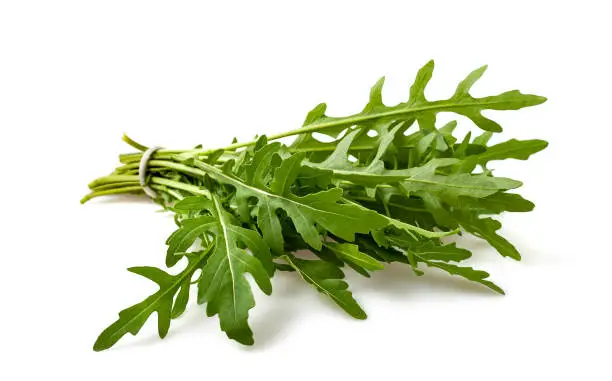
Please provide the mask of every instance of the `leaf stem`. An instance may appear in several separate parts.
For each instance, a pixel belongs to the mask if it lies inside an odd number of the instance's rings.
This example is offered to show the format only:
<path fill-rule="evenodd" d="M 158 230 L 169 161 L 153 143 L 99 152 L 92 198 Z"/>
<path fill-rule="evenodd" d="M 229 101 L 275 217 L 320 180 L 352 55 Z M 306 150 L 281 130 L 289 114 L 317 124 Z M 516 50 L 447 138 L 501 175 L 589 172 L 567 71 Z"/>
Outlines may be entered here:
<path fill-rule="evenodd" d="M 139 177 L 136 175 L 111 175 L 109 176 L 101 177 L 88 184 L 93 191 L 81 199 L 81 203 L 85 203 L 91 199 L 96 197 L 115 194 L 128 193 L 132 193 L 142 191 L 142 187 L 139 184 Z M 171 188 L 186 191 L 195 195 L 202 195 L 210 198 L 210 193 L 207 189 L 194 185 L 159 177 L 153 177 L 149 178 L 153 188 L 160 189 L 155 185 L 160 185 Z M 182 169 L 190 167 L 175 163 L 166 162 L 170 164 L 175 164 Z M 176 193 L 167 191 L 169 194 L 176 198 L 182 198 L 177 196 Z M 192 168 L 194 171 L 203 172 Z M 161 191 L 166 191 L 162 186 Z"/>
<path fill-rule="evenodd" d="M 88 194 L 81 199 L 79 203 L 83 204 L 92 199 L 98 197 L 102 196 L 118 194 L 133 193 L 141 192 L 143 187 L 137 186 L 133 186 L 121 187 L 113 189 L 109 189 L 98 191 L 94 191 Z"/>
<path fill-rule="evenodd" d="M 427 111 L 432 111 L 448 109 L 457 109 L 475 106 L 470 103 L 464 104 L 459 102 L 453 103 L 446 100 L 442 100 L 428 103 L 418 107 L 406 107 L 406 103 L 401 103 L 393 107 L 389 107 L 384 111 L 354 114 L 347 117 L 325 117 L 323 121 L 314 123 L 295 129 L 276 134 L 268 135 L 268 141 L 272 141 L 291 136 L 315 132 L 330 128 L 335 128 L 344 126 L 349 127 L 356 124 L 381 119 L 402 116 L 406 118 Z M 160 159 L 163 155 L 183 153 L 192 153 L 197 157 L 206 156 L 218 150 L 219 148 L 213 149 L 198 149 L 181 151 L 160 149 L 156 153 Z M 250 140 L 252 141 L 234 143 L 222 148 L 225 151 L 231 151 L 241 148 L 254 145 L 258 140 Z M 136 160 L 140 154 L 129 154 L 120 156 L 121 160 Z M 488 101 L 485 106 L 493 106 L 499 102 L 492 101 Z"/>
<path fill-rule="evenodd" d="M 131 146 L 141 151 L 145 151 L 148 150 L 149 147 L 143 145 L 137 142 L 132 139 L 126 134 L 124 134 L 122 138 L 122 140 Z"/>

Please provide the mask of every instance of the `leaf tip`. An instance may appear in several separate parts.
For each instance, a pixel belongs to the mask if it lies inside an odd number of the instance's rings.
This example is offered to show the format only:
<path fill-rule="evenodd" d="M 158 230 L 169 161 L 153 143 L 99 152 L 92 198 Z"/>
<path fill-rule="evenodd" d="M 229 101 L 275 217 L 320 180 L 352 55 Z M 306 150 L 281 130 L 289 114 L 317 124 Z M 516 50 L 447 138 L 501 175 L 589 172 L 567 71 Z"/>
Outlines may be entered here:
<path fill-rule="evenodd" d="M 547 101 L 547 97 L 535 95 L 534 94 L 536 105 L 539 104 L 543 103 Z"/>
<path fill-rule="evenodd" d="M 521 261 L 522 257 L 520 253 L 516 252 L 509 255 L 507 256 L 517 261 Z"/>
<path fill-rule="evenodd" d="M 353 314 L 352 315 L 353 317 L 359 320 L 365 320 L 367 319 L 367 315 L 366 312 L 361 309 L 358 311 L 357 311 Z"/>
<path fill-rule="evenodd" d="M 254 340 L 252 332 L 251 332 L 249 328 L 248 332 L 244 332 L 240 331 L 236 332 L 232 332 L 230 331 L 226 332 L 228 338 L 232 339 L 243 345 L 250 346 L 254 345 Z"/>
<path fill-rule="evenodd" d="M 107 349 L 111 347 L 112 345 L 113 344 L 107 342 L 106 338 L 105 338 L 102 333 L 97 339 L 93 346 L 93 350 L 96 352 L 99 352 Z"/>
<path fill-rule="evenodd" d="M 160 339 L 164 339 L 167 335 L 169 331 L 167 328 L 162 328 L 161 326 L 158 330 L 158 334 L 160 338 Z"/>
<path fill-rule="evenodd" d="M 141 270 L 143 266 L 135 266 L 127 268 L 127 272 L 128 271 L 132 273 L 139 275 L 141 275 Z"/>
<path fill-rule="evenodd" d="M 272 293 L 272 285 L 268 278 L 264 278 L 268 280 L 267 281 L 262 283 L 262 284 L 257 283 L 260 287 L 260 288 L 265 295 L 271 295 Z"/>
<path fill-rule="evenodd" d="M 522 94 L 524 98 L 524 105 L 520 106 L 522 107 L 530 107 L 534 106 L 539 105 L 547 101 L 547 97 L 537 95 L 533 94 Z"/>

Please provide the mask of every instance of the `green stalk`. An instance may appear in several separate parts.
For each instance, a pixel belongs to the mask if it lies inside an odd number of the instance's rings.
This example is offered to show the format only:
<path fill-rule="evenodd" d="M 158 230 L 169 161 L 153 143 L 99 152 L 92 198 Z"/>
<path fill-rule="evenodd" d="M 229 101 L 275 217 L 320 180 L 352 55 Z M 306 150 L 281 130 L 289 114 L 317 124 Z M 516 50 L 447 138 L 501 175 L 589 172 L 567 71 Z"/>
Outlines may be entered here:
<path fill-rule="evenodd" d="M 124 181 L 126 182 L 104 184 L 95 186 L 95 187 L 91 189 L 97 192 L 97 191 L 101 191 L 110 189 L 114 189 L 122 187 L 135 186 L 141 187 L 140 186 L 138 181 Z"/>
<path fill-rule="evenodd" d="M 113 189 L 109 189 L 97 191 L 93 191 L 85 196 L 80 200 L 80 203 L 83 204 L 92 199 L 96 197 L 111 195 L 119 194 L 134 193 L 142 191 L 142 187 L 138 186 L 129 186 L 125 187 L 120 187 Z"/>
<path fill-rule="evenodd" d="M 318 132 L 327 129 L 342 127 L 349 127 L 353 125 L 380 119 L 400 116 L 407 117 L 426 111 L 451 108 L 447 102 L 443 101 L 436 101 L 420 107 L 392 109 L 386 111 L 371 113 L 360 113 L 341 118 L 327 118 L 321 122 L 316 122 L 306 126 L 280 133 L 267 136 L 268 141 L 272 141 L 287 137 L 308 133 Z M 195 157 L 200 158 L 219 150 L 219 147 L 214 149 L 171 150 L 163 149 L 157 150 L 153 156 L 156 158 L 170 158 L 174 155 L 179 154 L 192 153 Z M 253 145 L 257 142 L 257 139 L 245 142 L 239 142 L 231 144 L 221 149 L 225 151 L 233 151 L 237 149 Z M 122 163 L 128 163 L 140 160 L 141 153 L 119 155 Z M 134 147 L 140 150 L 147 147 L 137 143 L 125 135 L 123 140 Z M 456 109 L 467 106 L 459 103 L 451 107 Z"/>
<path fill-rule="evenodd" d="M 131 146 L 141 151 L 145 151 L 148 150 L 149 147 L 143 145 L 133 140 L 126 134 L 124 134 L 122 138 L 122 140 Z"/>
<path fill-rule="evenodd" d="M 158 184 L 167 186 L 171 188 L 182 190 L 189 192 L 195 195 L 202 195 L 210 198 L 210 193 L 207 189 L 199 187 L 195 185 L 187 184 L 163 178 L 157 177 L 152 177 L 150 181 L 154 184 Z"/>
<path fill-rule="evenodd" d="M 116 194 L 140 192 L 142 188 L 139 184 L 139 176 L 135 175 L 112 175 L 99 178 L 88 184 L 92 192 L 81 199 L 81 203 L 84 203 L 95 197 Z M 210 198 L 210 192 L 206 189 L 194 185 L 168 179 L 161 177 L 151 177 L 149 180 L 152 188 L 165 191 L 164 186 L 173 189 L 186 191 L 195 195 L 203 195 Z M 178 193 L 168 190 L 167 193 L 176 198 L 181 198 Z M 178 164 L 178 168 L 185 170 L 186 166 Z M 170 162 L 162 162 L 160 163 L 177 164 Z M 192 170 L 202 172 L 196 169 Z"/>

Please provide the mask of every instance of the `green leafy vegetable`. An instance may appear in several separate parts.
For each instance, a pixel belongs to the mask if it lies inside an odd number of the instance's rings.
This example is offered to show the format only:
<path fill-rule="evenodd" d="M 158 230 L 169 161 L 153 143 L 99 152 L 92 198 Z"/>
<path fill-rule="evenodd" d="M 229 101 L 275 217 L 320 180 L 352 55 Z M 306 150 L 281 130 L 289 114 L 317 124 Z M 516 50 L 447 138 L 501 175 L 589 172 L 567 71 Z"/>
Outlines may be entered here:
<path fill-rule="evenodd" d="M 197 304 L 206 304 L 207 316 L 217 315 L 222 329 L 228 337 L 248 346 L 255 340 L 248 322 L 249 312 L 255 305 L 254 292 L 272 293 L 271 279 L 276 271 L 290 271 L 352 316 L 364 320 L 366 313 L 352 296 L 342 270 L 354 271 L 369 278 L 370 272 L 384 270 L 386 263 L 396 262 L 407 265 L 416 275 L 425 275 L 429 267 L 475 282 L 503 295 L 503 290 L 489 279 L 489 273 L 463 264 L 472 254 L 450 241 L 454 235 L 469 233 L 486 241 L 503 256 L 520 260 L 519 250 L 499 234 L 501 223 L 493 217 L 505 212 L 529 212 L 535 205 L 515 192 L 522 182 L 495 175 L 488 167 L 494 161 L 509 159 L 525 160 L 548 146 L 544 140 L 510 140 L 489 146 L 490 139 L 503 128 L 496 122 L 482 115 L 484 110 L 514 110 L 543 103 L 545 98 L 514 91 L 475 99 L 469 91 L 483 74 L 486 67 L 478 68 L 461 81 L 450 99 L 429 101 L 424 94 L 433 72 L 433 62 L 428 62 L 418 73 L 406 101 L 392 107 L 382 103 L 383 78 L 372 87 L 367 105 L 358 113 L 345 117 L 326 116 L 326 105 L 322 103 L 309 112 L 301 128 L 247 142 L 235 142 L 224 148 L 176 150 L 157 149 L 148 161 L 147 184 L 159 196 L 153 200 L 175 215 L 177 229 L 168 237 L 165 263 L 168 268 L 186 261 L 184 269 L 174 276 L 154 267 L 135 267 L 128 270 L 154 281 L 160 289 L 139 303 L 120 312 L 119 319 L 102 332 L 93 346 L 96 351 L 109 348 L 127 333 L 137 334 L 148 318 L 157 312 L 159 337 L 165 337 L 172 321 L 188 308 L 191 285 L 197 288 Z M 91 191 L 81 202 L 100 196 L 127 193 L 144 193 L 139 179 L 139 164 L 147 147 L 124 135 L 124 140 L 139 152 L 120 155 L 121 167 L 89 184 Z M 485 132 L 473 138 L 472 131 L 463 136 L 456 136 L 457 121 L 437 128 L 436 119 L 440 111 L 464 116 Z M 324 143 L 316 139 L 315 132 L 329 135 L 334 141 Z M 273 140 L 293 136 L 297 137 L 287 146 Z M 302 258 L 304 250 L 313 252 L 317 259 Z M 258 286 L 252 288 L 247 276 Z"/>

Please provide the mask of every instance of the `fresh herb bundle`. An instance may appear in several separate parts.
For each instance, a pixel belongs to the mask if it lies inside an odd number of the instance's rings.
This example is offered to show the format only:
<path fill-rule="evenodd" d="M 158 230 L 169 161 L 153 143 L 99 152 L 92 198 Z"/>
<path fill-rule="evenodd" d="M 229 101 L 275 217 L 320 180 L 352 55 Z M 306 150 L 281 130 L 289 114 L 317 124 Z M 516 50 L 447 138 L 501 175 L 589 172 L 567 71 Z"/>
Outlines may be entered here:
<path fill-rule="evenodd" d="M 533 203 L 510 191 L 522 185 L 520 181 L 494 176 L 487 166 L 490 161 L 509 159 L 525 160 L 548 145 L 542 140 L 512 140 L 488 146 L 491 135 L 502 131 L 500 125 L 480 113 L 484 110 L 513 110 L 541 104 L 546 98 L 513 91 L 482 98 L 474 98 L 468 93 L 487 67 L 478 68 L 460 82 L 453 96 L 446 100 L 428 101 L 423 93 L 435 67 L 432 60 L 418 72 L 407 102 L 390 107 L 382 102 L 383 77 L 373 86 L 368 103 L 360 113 L 346 117 L 325 116 L 326 104 L 317 105 L 307 116 L 302 128 L 244 143 L 235 142 L 223 149 L 156 150 L 148 161 L 147 184 L 158 196 L 153 200 L 175 214 L 177 229 L 167 240 L 166 266 L 173 267 L 183 259 L 187 266 L 175 276 L 155 267 L 133 267 L 128 270 L 158 283 L 159 290 L 139 303 L 120 312 L 119 319 L 101 333 L 94 345 L 96 351 L 109 348 L 128 332 L 135 335 L 153 312 L 157 312 L 159 337 L 167 335 L 171 321 L 185 312 L 192 285 L 197 285 L 197 303 L 206 305 L 207 316 L 218 315 L 221 328 L 230 338 L 247 345 L 254 344 L 253 335 L 248 323 L 249 311 L 255 304 L 250 284 L 244 274 L 250 273 L 258 287 L 266 294 L 272 293 L 271 279 L 276 271 L 291 271 L 355 318 L 364 319 L 366 314 L 355 300 L 343 279 L 347 267 L 366 277 L 373 271 L 383 270 L 384 263 L 397 262 L 406 264 L 419 276 L 429 266 L 483 285 L 502 295 L 503 290 L 488 279 L 489 273 L 458 264 L 471 256 L 471 252 L 440 238 L 467 232 L 485 240 L 503 256 L 520 260 L 517 248 L 497 233 L 502 224 L 489 216 L 505 212 L 526 212 L 533 209 Z M 120 155 L 121 165 L 112 174 L 97 179 L 90 184 L 91 192 L 81 202 L 99 196 L 127 193 L 143 193 L 139 180 L 141 152 Z M 437 112 L 450 112 L 467 117 L 485 132 L 472 139 L 471 132 L 459 139 L 453 135 L 456 121 L 436 128 Z M 146 147 L 125 136 L 124 140 L 139 151 L 148 151 Z M 312 135 L 316 132 L 335 138 L 333 142 L 321 142 Z M 273 140 L 296 135 L 294 142 L 287 146 Z M 300 254 L 306 251 L 313 252 L 317 259 L 309 259 Z"/>

